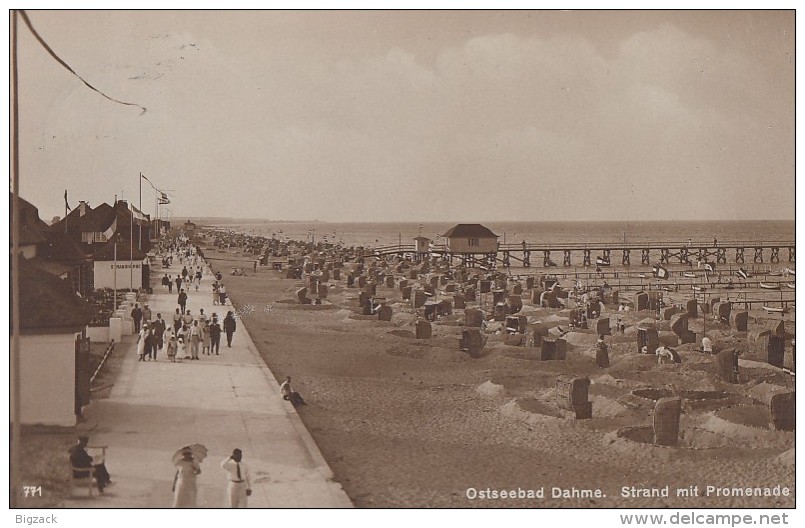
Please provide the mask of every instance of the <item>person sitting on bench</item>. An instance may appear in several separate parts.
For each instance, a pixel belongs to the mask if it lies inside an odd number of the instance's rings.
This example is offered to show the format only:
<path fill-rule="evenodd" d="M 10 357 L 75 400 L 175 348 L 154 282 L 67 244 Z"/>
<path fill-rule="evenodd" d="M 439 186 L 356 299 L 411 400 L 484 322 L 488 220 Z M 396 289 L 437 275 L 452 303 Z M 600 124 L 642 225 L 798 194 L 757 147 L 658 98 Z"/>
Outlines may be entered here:
<path fill-rule="evenodd" d="M 289 375 L 281 385 L 280 390 L 284 400 L 290 401 L 294 406 L 301 405 L 306 405 L 306 403 L 299 393 L 293 390 L 290 385 L 291 381 L 291 377 Z"/>
<path fill-rule="evenodd" d="M 73 477 L 78 478 L 95 477 L 98 491 L 101 495 L 104 491 L 104 487 L 112 484 L 111 479 L 103 461 L 94 465 L 93 457 L 88 454 L 86 449 L 89 439 L 87 436 L 79 436 L 77 444 L 72 447 L 69 451 L 69 455 L 70 463 L 73 468 Z"/>

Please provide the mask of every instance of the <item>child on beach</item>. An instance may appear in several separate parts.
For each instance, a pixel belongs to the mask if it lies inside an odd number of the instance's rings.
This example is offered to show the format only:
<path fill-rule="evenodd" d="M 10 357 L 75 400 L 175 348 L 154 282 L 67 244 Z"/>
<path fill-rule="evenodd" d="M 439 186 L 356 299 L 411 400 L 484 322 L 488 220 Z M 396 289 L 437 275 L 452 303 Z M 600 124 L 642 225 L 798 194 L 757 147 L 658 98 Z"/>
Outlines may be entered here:
<path fill-rule="evenodd" d="M 175 358 L 177 353 L 178 343 L 175 335 L 171 335 L 168 340 L 167 349 L 167 356 L 171 362 L 175 362 Z"/>

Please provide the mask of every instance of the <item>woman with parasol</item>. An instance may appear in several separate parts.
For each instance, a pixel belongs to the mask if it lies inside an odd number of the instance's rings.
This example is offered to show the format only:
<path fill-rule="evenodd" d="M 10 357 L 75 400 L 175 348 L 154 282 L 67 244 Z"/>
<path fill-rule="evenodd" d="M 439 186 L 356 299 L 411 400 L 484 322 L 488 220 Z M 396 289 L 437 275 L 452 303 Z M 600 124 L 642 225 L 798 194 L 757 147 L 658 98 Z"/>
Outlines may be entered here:
<path fill-rule="evenodd" d="M 175 474 L 173 486 L 174 498 L 172 508 L 193 508 L 197 507 L 197 491 L 196 476 L 201 473 L 200 464 L 208 452 L 204 446 L 195 443 L 194 445 L 186 446 L 177 451 L 173 457 L 173 463 L 177 469 Z"/>

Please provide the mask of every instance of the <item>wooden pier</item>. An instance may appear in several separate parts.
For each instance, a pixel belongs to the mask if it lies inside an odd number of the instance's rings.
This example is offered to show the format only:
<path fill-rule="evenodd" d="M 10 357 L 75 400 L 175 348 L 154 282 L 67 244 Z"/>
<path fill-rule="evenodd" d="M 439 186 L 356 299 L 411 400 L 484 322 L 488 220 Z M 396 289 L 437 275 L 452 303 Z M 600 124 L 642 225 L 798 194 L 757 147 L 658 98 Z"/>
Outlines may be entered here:
<path fill-rule="evenodd" d="M 724 264 L 731 262 L 739 264 L 752 263 L 781 263 L 781 255 L 788 262 L 795 262 L 795 242 L 724 241 L 717 244 L 652 242 L 633 243 L 545 244 L 539 243 L 499 244 L 497 253 L 452 253 L 443 245 L 435 245 L 430 248 L 429 254 L 443 256 L 452 261 L 458 259 L 470 267 L 500 264 L 509 268 L 512 264 L 527 267 L 540 263 L 545 267 L 564 266 L 597 266 L 598 259 L 607 265 L 630 266 L 634 262 L 644 266 L 659 263 L 664 265 L 693 263 L 700 260 Z M 416 247 L 412 244 L 376 247 L 373 253 L 379 256 L 398 254 L 416 254 Z"/>

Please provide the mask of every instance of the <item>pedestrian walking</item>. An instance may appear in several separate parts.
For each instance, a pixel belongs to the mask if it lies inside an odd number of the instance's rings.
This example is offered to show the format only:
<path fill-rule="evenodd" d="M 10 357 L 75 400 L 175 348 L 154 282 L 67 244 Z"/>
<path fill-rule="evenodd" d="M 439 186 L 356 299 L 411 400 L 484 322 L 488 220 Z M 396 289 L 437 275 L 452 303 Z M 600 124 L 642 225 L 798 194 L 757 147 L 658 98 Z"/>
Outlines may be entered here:
<path fill-rule="evenodd" d="M 181 309 L 184 314 L 185 311 L 188 297 L 184 290 L 185 289 L 181 289 L 179 294 L 178 297 L 177 302 Z"/>
<path fill-rule="evenodd" d="M 197 504 L 197 481 L 196 477 L 202 472 L 200 466 L 194 459 L 191 451 L 186 451 L 183 455 L 182 459 L 175 463 L 175 467 L 177 468 L 173 483 L 174 498 L 172 508 L 195 508 Z"/>
<path fill-rule="evenodd" d="M 234 449 L 231 456 L 221 462 L 221 467 L 225 471 L 227 480 L 227 505 L 231 508 L 246 508 L 248 499 L 252 492 L 250 480 L 250 473 L 247 465 L 242 460 L 242 451 L 239 449 Z"/>
<path fill-rule="evenodd" d="M 232 311 L 228 311 L 226 316 L 223 322 L 223 329 L 226 334 L 227 340 L 227 347 L 231 347 L 233 335 L 236 330 L 236 320 Z"/>
<path fill-rule="evenodd" d="M 173 280 L 169 274 L 167 277 L 167 281 L 166 285 L 168 289 L 168 294 L 172 293 L 173 289 L 173 284 L 174 284 Z"/>
<path fill-rule="evenodd" d="M 226 305 L 226 297 L 227 299 L 226 289 L 223 283 L 219 283 L 219 289 L 218 287 L 219 297 L 219 304 L 222 305 Z"/>
<path fill-rule="evenodd" d="M 181 289 L 182 284 L 183 280 L 182 280 L 181 276 L 177 275 L 175 282 L 177 291 L 178 293 Z"/>
<path fill-rule="evenodd" d="M 176 336 L 172 334 L 168 339 L 167 346 L 167 354 L 168 358 L 171 362 L 175 362 L 175 360 L 178 350 L 178 344 Z"/>
<path fill-rule="evenodd" d="M 164 336 L 166 332 L 166 323 L 162 318 L 161 313 L 157 313 L 156 318 L 153 324 L 155 330 L 154 332 L 156 337 L 155 342 L 154 357 L 157 358 L 157 352 L 162 350 L 164 346 Z"/>
<path fill-rule="evenodd" d="M 192 324 L 194 319 L 192 315 L 190 310 L 186 310 L 182 318 L 184 323 L 188 328 L 193 325 Z"/>
<path fill-rule="evenodd" d="M 138 361 L 144 361 L 146 342 L 146 335 L 148 334 L 148 330 L 147 325 L 140 330 L 138 336 L 136 349 L 138 356 Z"/>
<path fill-rule="evenodd" d="M 140 332 L 143 313 L 138 304 L 135 303 L 135 305 L 130 314 L 134 322 L 135 334 Z"/>
<path fill-rule="evenodd" d="M 202 353 L 208 355 L 210 354 L 211 338 L 210 339 L 209 325 L 206 320 L 201 322 L 200 326 L 201 330 L 201 337 Z"/>
<path fill-rule="evenodd" d="M 161 281 L 162 285 L 167 289 L 171 284 L 171 282 L 168 276 L 169 275 L 163 275 L 163 277 Z M 163 267 L 164 265 L 164 259 L 163 261 Z"/>
<path fill-rule="evenodd" d="M 182 315 L 179 308 L 177 308 L 175 314 L 173 314 L 173 320 L 174 334 L 178 333 L 182 325 Z"/>
<path fill-rule="evenodd" d="M 219 355 L 220 347 L 220 341 L 222 329 L 216 314 L 213 315 L 211 322 L 209 326 L 210 344 L 210 354 L 214 350 L 216 355 Z"/>
<path fill-rule="evenodd" d="M 144 324 L 148 324 L 150 325 L 152 321 L 152 312 L 147 303 L 146 303 L 142 311 L 143 315 L 143 320 Z"/>
<path fill-rule="evenodd" d="M 192 360 L 199 360 L 199 347 L 201 339 L 201 331 L 198 324 L 198 321 L 193 321 L 193 324 L 190 328 L 190 351 Z"/>
<path fill-rule="evenodd" d="M 177 336 L 178 348 L 178 355 L 183 359 L 190 359 L 187 350 L 187 344 L 189 337 L 188 332 L 188 328 L 183 324 Z"/>
<path fill-rule="evenodd" d="M 217 281 L 215 281 L 212 286 L 213 305 L 218 305 L 220 297 L 219 296 L 219 286 Z"/>
<path fill-rule="evenodd" d="M 154 360 L 155 362 L 156 358 L 157 338 L 155 331 L 155 327 L 152 323 L 149 327 L 149 332 L 146 338 L 146 354 L 148 357 L 148 361 Z"/>
<path fill-rule="evenodd" d="M 207 316 L 204 312 L 204 308 L 200 309 L 199 314 L 197 318 L 201 324 L 207 321 Z"/>

